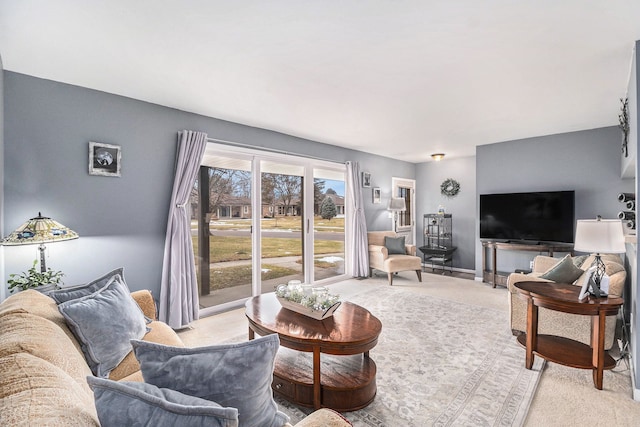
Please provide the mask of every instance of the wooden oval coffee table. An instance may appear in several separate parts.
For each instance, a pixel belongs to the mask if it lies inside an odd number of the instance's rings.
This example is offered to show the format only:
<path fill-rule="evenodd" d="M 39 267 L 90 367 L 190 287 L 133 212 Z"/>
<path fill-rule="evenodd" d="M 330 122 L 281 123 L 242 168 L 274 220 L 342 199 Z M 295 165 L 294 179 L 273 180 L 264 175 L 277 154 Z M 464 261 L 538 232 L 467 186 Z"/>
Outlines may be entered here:
<path fill-rule="evenodd" d="M 382 327 L 381 322 L 366 309 L 350 302 L 343 302 L 331 318 L 316 320 L 283 308 L 272 292 L 251 298 L 246 304 L 246 315 L 249 322 L 249 339 L 253 339 L 255 333 L 261 336 L 277 333 L 282 347 L 276 359 L 272 389 L 277 393 L 293 403 L 318 409 L 324 407 L 344 412 L 363 408 L 373 401 L 377 390 L 375 381 L 376 365 L 369 355 L 369 350 L 375 347 Z M 312 360 L 305 362 L 305 355 L 298 352 L 312 353 Z"/>

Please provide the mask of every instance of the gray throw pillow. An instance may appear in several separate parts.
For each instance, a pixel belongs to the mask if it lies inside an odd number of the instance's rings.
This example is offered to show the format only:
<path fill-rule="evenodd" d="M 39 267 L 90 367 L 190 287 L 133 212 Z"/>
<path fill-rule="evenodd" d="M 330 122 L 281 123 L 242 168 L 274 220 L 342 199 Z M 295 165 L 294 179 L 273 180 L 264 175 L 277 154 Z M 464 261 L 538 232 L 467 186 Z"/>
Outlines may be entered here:
<path fill-rule="evenodd" d="M 74 299 L 89 295 L 99 290 L 105 286 L 113 276 L 118 275 L 124 279 L 123 268 L 118 268 L 88 283 L 76 286 L 62 288 L 51 292 L 49 296 L 55 300 L 59 304 Z"/>
<path fill-rule="evenodd" d="M 94 393 L 94 399 L 99 420 L 102 427 L 140 426 L 169 427 L 203 427 L 207 426 L 220 427 L 238 427 L 238 411 L 234 408 L 225 408 L 214 402 L 196 397 L 186 395 L 173 390 L 160 388 L 150 384 L 139 382 L 119 382 L 87 376 L 87 380 Z"/>
<path fill-rule="evenodd" d="M 552 267 L 540 276 L 541 278 L 553 281 L 559 283 L 572 283 L 582 275 L 584 271 L 574 265 L 570 255 L 567 255 Z"/>
<path fill-rule="evenodd" d="M 121 276 L 115 274 L 104 287 L 95 293 L 59 304 L 58 308 L 81 345 L 83 351 L 88 364 L 97 377 L 106 377 L 117 366 L 132 349 L 130 339 L 141 339 L 148 331 L 146 326 L 147 322 L 139 306 L 131 296 L 129 290 Z"/>
<path fill-rule="evenodd" d="M 185 394 L 213 401 L 225 407 L 233 407 L 238 409 L 239 426 L 281 427 L 289 421 L 289 417 L 279 411 L 274 399 L 271 387 L 275 357 L 279 347 L 279 339 L 276 333 L 242 343 L 192 348 L 173 347 L 144 341 L 132 340 L 134 354 L 139 362 L 144 381 L 162 388 L 169 388 Z"/>
<path fill-rule="evenodd" d="M 387 249 L 389 255 L 394 254 L 401 254 L 405 255 L 406 253 L 405 240 L 405 236 L 393 238 L 395 237 L 384 236 L 384 245 Z"/>
<path fill-rule="evenodd" d="M 582 265 L 586 260 L 589 256 L 590 255 L 579 255 L 581 256 L 576 256 L 572 257 L 572 261 L 576 267 L 581 268 Z"/>

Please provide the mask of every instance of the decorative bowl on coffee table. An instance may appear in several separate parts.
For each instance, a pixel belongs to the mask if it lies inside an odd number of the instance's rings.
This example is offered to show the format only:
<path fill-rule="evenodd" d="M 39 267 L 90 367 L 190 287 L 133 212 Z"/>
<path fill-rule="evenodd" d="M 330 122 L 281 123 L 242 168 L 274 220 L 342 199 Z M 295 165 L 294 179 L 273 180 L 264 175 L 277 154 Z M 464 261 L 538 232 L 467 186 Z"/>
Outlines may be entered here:
<path fill-rule="evenodd" d="M 282 306 L 282 307 L 295 312 L 317 320 L 322 320 L 331 317 L 334 313 L 336 309 L 340 306 L 341 302 L 339 301 L 324 310 L 315 310 L 302 304 L 287 300 L 286 298 L 281 297 L 277 297 L 278 300 Z"/>

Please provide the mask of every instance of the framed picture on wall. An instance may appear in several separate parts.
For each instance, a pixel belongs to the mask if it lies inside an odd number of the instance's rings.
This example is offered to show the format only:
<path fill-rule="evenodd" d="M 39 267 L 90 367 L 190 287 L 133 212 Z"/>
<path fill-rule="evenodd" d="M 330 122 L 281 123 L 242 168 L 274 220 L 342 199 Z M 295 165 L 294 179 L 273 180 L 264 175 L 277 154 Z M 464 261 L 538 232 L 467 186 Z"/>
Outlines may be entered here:
<path fill-rule="evenodd" d="M 121 177 L 121 147 L 117 145 L 108 144 L 96 142 L 89 142 L 89 174 L 92 175 L 116 177 Z"/>
<path fill-rule="evenodd" d="M 381 189 L 378 187 L 375 188 L 374 187 L 372 191 L 373 195 L 373 202 L 374 204 L 378 204 L 381 203 Z"/>
<path fill-rule="evenodd" d="M 371 174 L 368 172 L 362 172 L 362 186 L 365 187 L 370 187 L 371 185 Z"/>

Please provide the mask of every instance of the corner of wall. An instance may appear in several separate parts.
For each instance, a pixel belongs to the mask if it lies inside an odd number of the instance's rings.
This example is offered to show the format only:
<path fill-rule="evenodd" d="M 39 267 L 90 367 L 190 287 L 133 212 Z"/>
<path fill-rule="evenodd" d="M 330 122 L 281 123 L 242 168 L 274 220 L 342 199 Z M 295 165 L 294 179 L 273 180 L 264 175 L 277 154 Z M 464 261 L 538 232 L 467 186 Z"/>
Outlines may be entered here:
<path fill-rule="evenodd" d="M 629 326 L 631 361 L 631 374 L 634 400 L 640 401 L 639 376 L 638 378 L 640 365 L 638 361 L 639 350 L 638 346 L 639 342 L 640 323 L 638 325 L 640 305 L 638 301 L 638 293 L 640 290 L 638 287 L 638 261 L 640 261 L 640 256 L 636 249 L 631 269 L 631 297 Z M 636 129 L 639 122 L 640 114 L 638 106 L 639 104 L 640 76 L 637 70 L 640 51 L 640 41 L 636 41 L 634 45 L 628 95 L 629 99 L 630 125 L 632 129 L 629 136 L 629 144 L 634 145 L 638 154 L 640 147 L 640 134 Z M 634 189 L 636 194 L 640 193 L 638 177 L 638 163 L 636 160 L 635 167 L 635 182 Z"/>
<path fill-rule="evenodd" d="M 0 54 L 0 167 L 0 195 L 0 238 L 4 237 L 4 154 L 4 74 L 3 64 L 1 55 Z M 4 266 L 4 246 L 0 245 L 0 279 L 2 277 L 0 289 L 0 301 L 4 300 L 6 296 L 6 288 Z"/>

